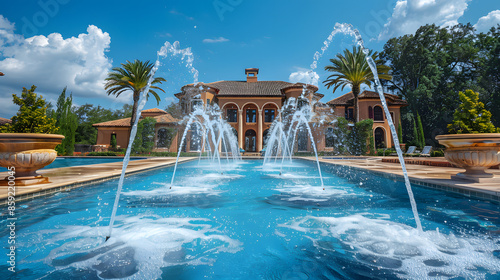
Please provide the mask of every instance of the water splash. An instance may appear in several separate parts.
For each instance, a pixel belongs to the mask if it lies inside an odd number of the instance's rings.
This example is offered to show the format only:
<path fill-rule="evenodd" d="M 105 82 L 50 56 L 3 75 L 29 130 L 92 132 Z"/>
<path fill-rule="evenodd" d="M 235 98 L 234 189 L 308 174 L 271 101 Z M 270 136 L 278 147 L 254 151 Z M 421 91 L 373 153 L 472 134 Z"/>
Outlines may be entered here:
<path fill-rule="evenodd" d="M 179 41 L 175 41 L 172 45 L 170 42 L 166 41 L 158 53 L 159 56 L 166 57 L 170 54 L 172 56 L 177 56 L 181 55 L 181 60 L 186 60 L 186 66 L 189 70 L 193 76 L 194 84 L 198 83 L 198 79 L 199 73 L 197 69 L 193 67 L 194 57 L 190 47 L 181 50 Z"/>
<path fill-rule="evenodd" d="M 328 253 L 338 257 L 355 258 L 357 263 L 375 271 L 386 269 L 402 279 L 428 279 L 433 278 L 440 279 L 444 278 L 485 279 L 486 274 L 497 274 L 500 269 L 500 260 L 495 256 L 500 248 L 497 240 L 471 233 L 456 235 L 452 233 L 441 233 L 439 229 L 428 231 L 422 233 L 410 226 L 388 220 L 390 216 L 364 213 L 343 217 L 315 217 L 309 216 L 293 220 L 278 226 L 307 234 L 317 251 L 326 254 L 323 258 L 328 259 Z"/>
<path fill-rule="evenodd" d="M 332 41 L 334 36 L 339 33 L 346 34 L 346 32 L 350 29 L 350 25 L 345 23 L 336 23 L 331 33 L 323 43 L 324 46 L 322 47 L 320 51 L 316 51 L 313 57 L 313 62 L 310 66 L 311 70 L 309 71 L 314 71 L 317 67 L 318 60 L 322 57 L 324 53 L 328 48 Z"/>

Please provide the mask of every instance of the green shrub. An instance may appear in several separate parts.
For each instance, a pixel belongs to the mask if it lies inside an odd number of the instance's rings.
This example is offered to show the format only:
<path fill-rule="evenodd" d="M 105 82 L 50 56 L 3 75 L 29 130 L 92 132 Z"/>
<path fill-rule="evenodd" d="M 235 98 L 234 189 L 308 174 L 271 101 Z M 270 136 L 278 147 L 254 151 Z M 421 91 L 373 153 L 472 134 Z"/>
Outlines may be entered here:
<path fill-rule="evenodd" d="M 392 148 L 387 148 L 389 149 L 377 149 L 377 156 L 388 156 L 392 154 L 396 153 L 396 150 Z"/>
<path fill-rule="evenodd" d="M 431 151 L 431 157 L 444 157 L 444 152 L 441 150 L 435 150 Z"/>
<path fill-rule="evenodd" d="M 140 154 L 147 153 L 151 152 L 154 147 L 154 137 L 156 120 L 153 118 L 147 117 L 139 121 L 137 128 L 137 132 L 132 146 L 132 154 Z"/>
<path fill-rule="evenodd" d="M 15 94 L 13 94 L 13 103 L 20 106 L 18 113 L 12 117 L 12 123 L 8 123 L 1 127 L 0 128 L 0 132 L 5 133 L 41 133 L 46 134 L 55 133 L 59 130 L 56 125 L 56 120 L 47 116 L 47 105 L 42 95 L 38 96 L 34 91 L 36 90 L 36 86 L 33 85 L 29 91 L 24 87 L 20 98 Z"/>
<path fill-rule="evenodd" d="M 461 103 L 454 113 L 453 123 L 447 125 L 450 134 L 475 133 L 495 133 L 500 132 L 500 129 L 494 126 L 491 121 L 492 113 L 485 109 L 484 103 L 479 101 L 479 93 L 472 90 L 467 90 L 464 92 L 459 92 L 459 96 Z"/>
<path fill-rule="evenodd" d="M 121 154 L 123 153 L 109 151 L 107 152 L 91 152 L 87 153 L 87 156 L 118 156 L 116 155 Z"/>
<path fill-rule="evenodd" d="M 372 153 L 373 142 L 370 138 L 372 137 L 373 120 L 369 119 L 364 120 L 356 123 L 352 126 L 344 117 L 338 117 L 333 133 L 336 139 L 334 147 L 336 154 L 351 155 L 365 155 L 369 152 Z"/>

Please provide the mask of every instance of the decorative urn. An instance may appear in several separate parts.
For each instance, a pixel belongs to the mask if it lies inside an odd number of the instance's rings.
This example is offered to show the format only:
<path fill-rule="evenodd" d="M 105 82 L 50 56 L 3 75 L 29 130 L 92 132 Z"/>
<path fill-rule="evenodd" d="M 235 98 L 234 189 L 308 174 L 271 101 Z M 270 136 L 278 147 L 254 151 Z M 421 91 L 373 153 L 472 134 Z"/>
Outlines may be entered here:
<path fill-rule="evenodd" d="M 16 185 L 25 185 L 41 183 L 48 183 L 48 178 L 36 173 L 36 171 L 50 164 L 56 159 L 57 155 L 55 148 L 59 144 L 61 144 L 64 137 L 63 135 L 51 134 L 23 133 L 0 133 L 0 166 L 15 170 L 14 176 Z M 5 181 L 0 181 L 0 185 L 4 185 L 9 182 Z"/>
<path fill-rule="evenodd" d="M 454 165 L 465 169 L 465 173 L 459 173 L 451 178 L 453 179 L 464 179 L 476 182 L 481 182 L 488 178 L 492 178 L 495 175 L 485 172 L 485 170 L 500 163 L 500 133 L 479 133 L 477 134 L 452 134 L 435 136 L 439 143 L 446 147 L 445 154 L 445 158 Z"/>

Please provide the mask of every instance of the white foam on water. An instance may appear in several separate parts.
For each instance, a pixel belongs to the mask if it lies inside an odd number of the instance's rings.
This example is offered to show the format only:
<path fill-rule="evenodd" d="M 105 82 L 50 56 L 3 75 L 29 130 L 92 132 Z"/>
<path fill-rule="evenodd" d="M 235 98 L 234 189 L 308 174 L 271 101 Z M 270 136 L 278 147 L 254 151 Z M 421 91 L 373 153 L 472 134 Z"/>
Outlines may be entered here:
<path fill-rule="evenodd" d="M 321 177 L 317 176 L 311 176 L 303 175 L 295 173 L 296 174 L 290 173 L 282 173 L 281 175 L 279 174 L 271 174 L 267 175 L 276 179 L 290 179 L 288 180 L 295 179 L 318 179 Z M 325 178 L 329 178 L 327 177 L 322 177 Z"/>
<path fill-rule="evenodd" d="M 461 210 L 446 209 L 438 207 L 428 207 L 426 208 L 432 211 L 445 213 L 446 215 L 457 219 L 462 222 L 476 223 L 477 224 L 481 227 L 486 228 L 497 228 L 497 226 L 493 223 L 489 221 L 488 221 L 486 217 L 483 217 L 483 220 L 468 214 Z M 498 213 L 494 212 L 496 213 L 491 213 L 492 216 L 496 218 Z"/>
<path fill-rule="evenodd" d="M 216 260 L 214 256 L 221 252 L 235 253 L 242 249 L 242 242 L 232 239 L 213 228 L 208 219 L 194 218 L 164 218 L 156 216 L 137 216 L 133 217 L 121 216 L 117 218 L 117 223 L 110 241 L 104 242 L 105 228 L 86 226 L 66 226 L 59 230 L 53 230 L 54 235 L 46 239 L 47 244 L 63 244 L 51 251 L 47 257 L 41 261 L 60 269 L 72 268 L 94 270 L 99 274 L 120 273 L 120 266 L 131 265 L 132 269 L 128 268 L 128 273 L 120 279 L 158 279 L 162 273 L 161 268 L 176 265 L 212 265 Z M 87 256 L 80 259 L 65 260 L 78 253 Z M 25 244 L 26 248 L 36 244 Z M 56 258 L 58 262 L 54 266 L 53 262 Z"/>
<path fill-rule="evenodd" d="M 328 201 L 330 197 L 336 196 L 344 196 L 350 194 L 345 190 L 339 189 L 334 186 L 325 186 L 325 187 L 309 185 L 287 185 L 275 189 L 275 190 L 281 192 L 279 193 L 291 195 L 292 196 L 286 199 L 288 201 L 306 201 L 321 202 Z"/>
<path fill-rule="evenodd" d="M 243 175 L 231 174 L 210 173 L 191 177 L 185 176 L 181 181 L 177 181 L 175 185 L 171 187 L 170 183 L 152 183 L 161 187 L 150 190 L 138 190 L 125 192 L 121 193 L 126 196 L 142 196 L 146 197 L 165 196 L 199 195 L 203 194 L 214 195 L 218 195 L 224 191 L 216 189 L 217 187 L 225 181 L 244 177 Z"/>
<path fill-rule="evenodd" d="M 215 185 L 211 185 L 205 184 L 206 185 L 188 186 L 182 186 L 180 185 L 172 186 L 172 188 L 166 186 L 158 188 L 151 190 L 140 190 L 125 192 L 121 193 L 125 196 L 141 196 L 145 197 L 168 196 L 198 195 L 204 194 L 213 195 L 218 195 L 224 191 L 215 189 L 219 186 Z M 167 185 L 170 186 L 170 184 Z"/>
<path fill-rule="evenodd" d="M 398 276 L 405 279 L 427 279 L 432 275 L 446 275 L 454 277 L 463 277 L 467 279 L 484 279 L 487 274 L 500 274 L 500 259 L 494 256 L 493 252 L 500 249 L 499 239 L 471 234 L 460 236 L 452 234 L 441 234 L 439 230 L 427 231 L 421 233 L 416 229 L 406 225 L 387 220 L 369 218 L 359 214 L 345 217 L 314 217 L 308 216 L 278 226 L 288 228 L 308 234 L 313 241 L 316 248 L 321 249 L 321 240 L 325 237 L 333 237 L 357 254 L 361 254 L 370 257 L 359 261 L 374 268 L 385 268 L 382 262 L 376 260 L 395 260 L 402 265 L 393 269 Z"/>

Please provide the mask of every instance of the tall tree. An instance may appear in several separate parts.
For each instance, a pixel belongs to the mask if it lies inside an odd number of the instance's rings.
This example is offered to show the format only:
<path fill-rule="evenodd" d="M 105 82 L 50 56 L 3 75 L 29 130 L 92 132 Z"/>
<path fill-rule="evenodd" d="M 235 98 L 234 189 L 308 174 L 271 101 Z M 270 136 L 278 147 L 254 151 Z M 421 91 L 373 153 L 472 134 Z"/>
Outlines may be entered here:
<path fill-rule="evenodd" d="M 335 92 L 340 86 L 342 90 L 347 86 L 351 87 L 354 98 L 354 110 L 355 122 L 359 121 L 358 98 L 360 91 L 361 85 L 365 84 L 371 87 L 374 77 L 372 72 L 366 60 L 366 56 L 360 47 L 353 47 L 353 51 L 344 50 L 344 54 L 337 54 L 335 58 L 330 59 L 331 65 L 326 66 L 324 70 L 335 73 L 322 82 L 327 86 L 328 89 L 333 86 L 333 92 Z M 380 58 L 379 60 L 379 53 L 377 52 L 370 51 L 368 55 L 372 57 L 376 64 L 378 74 L 380 79 L 391 80 L 393 76 L 389 75 L 390 67 L 386 65 L 385 66 Z"/>
<path fill-rule="evenodd" d="M 182 119 L 183 116 L 181 108 L 180 103 L 171 102 L 170 105 L 167 106 L 165 110 L 167 112 L 173 117 L 175 118 Z"/>
<path fill-rule="evenodd" d="M 76 144 L 86 144 L 95 145 L 97 138 L 97 129 L 92 125 L 94 124 L 118 119 L 131 117 L 132 105 L 125 104 L 122 109 L 112 110 L 104 108 L 100 106 L 94 107 L 94 105 L 88 104 L 84 104 L 74 109 L 74 113 L 76 114 L 78 122 L 78 126 L 76 131 L 75 140 Z"/>
<path fill-rule="evenodd" d="M 390 39 L 385 45 L 381 57 L 385 63 L 391 66 L 393 79 L 384 83 L 401 96 L 408 102 L 409 106 L 403 109 L 403 115 L 408 114 L 416 117 L 417 113 L 421 116 L 424 133 L 430 140 L 434 141 L 434 135 L 446 133 L 446 123 L 452 120 L 452 112 L 459 105 L 456 96 L 456 92 L 465 90 L 470 87 L 472 83 L 477 83 L 482 65 L 479 55 L 480 50 L 478 46 L 473 26 L 469 24 L 465 25 L 460 24 L 449 28 L 445 27 L 441 28 L 435 25 L 426 25 L 421 27 L 413 34 Z M 404 129 L 411 127 L 411 118 L 404 115 L 403 119 L 406 123 L 403 130 L 411 135 L 411 129 Z"/>
<path fill-rule="evenodd" d="M 481 74 L 479 78 L 479 85 L 483 90 L 479 89 L 481 94 L 480 96 L 484 102 L 486 107 L 492 114 L 492 121 L 496 126 L 500 126 L 500 101 L 500 23 L 496 27 L 491 28 L 489 32 L 479 34 L 476 42 L 478 47 L 480 50 L 480 59 L 483 64 L 483 67 L 479 69 Z"/>
<path fill-rule="evenodd" d="M 122 67 L 114 67 L 106 79 L 105 89 L 107 90 L 108 95 L 116 95 L 117 98 L 122 93 L 126 91 L 132 91 L 133 95 L 133 104 L 132 115 L 130 123 L 132 126 L 137 116 L 137 112 L 138 102 L 141 94 L 145 89 L 151 76 L 151 71 L 153 68 L 154 64 L 148 61 L 144 62 L 135 59 L 134 62 L 127 61 L 125 64 L 121 63 Z M 154 84 L 160 84 L 166 80 L 161 77 L 155 77 L 152 81 L 148 94 L 148 98 L 150 93 L 155 97 L 158 105 L 161 99 L 155 90 L 165 91 Z"/>
<path fill-rule="evenodd" d="M 58 129 L 55 124 L 56 120 L 46 116 L 47 106 L 46 102 L 41 95 L 39 96 L 35 93 L 36 87 L 33 85 L 30 90 L 24 88 L 20 97 L 13 93 L 13 103 L 20 106 L 18 113 L 12 117 L 12 123 L 0 127 L 0 132 L 9 133 L 56 133 Z"/>
<path fill-rule="evenodd" d="M 73 111 L 72 95 L 66 98 L 66 92 L 67 88 L 64 88 L 62 92 L 57 101 L 57 107 L 54 116 L 56 119 L 56 126 L 59 127 L 59 132 L 65 136 L 61 144 L 56 147 L 57 152 L 62 155 L 73 155 L 74 150 L 75 138 L 75 133 L 78 126 L 78 122 L 76 114 Z"/>

